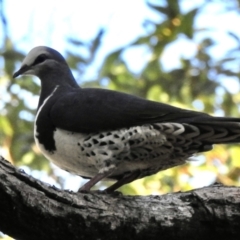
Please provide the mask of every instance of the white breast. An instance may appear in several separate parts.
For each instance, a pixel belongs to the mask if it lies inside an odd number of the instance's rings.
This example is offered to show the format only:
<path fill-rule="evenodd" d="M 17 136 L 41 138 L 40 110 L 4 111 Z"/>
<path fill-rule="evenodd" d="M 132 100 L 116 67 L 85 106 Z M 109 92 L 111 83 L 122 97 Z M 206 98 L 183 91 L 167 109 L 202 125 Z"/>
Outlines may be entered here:
<path fill-rule="evenodd" d="M 79 144 L 86 136 L 86 134 L 74 133 L 60 129 L 56 129 L 54 133 L 54 138 L 57 151 L 51 153 L 45 149 L 43 145 L 39 143 L 37 138 L 34 138 L 43 155 L 56 165 L 61 168 L 65 170 L 78 175 L 87 177 L 91 177 L 97 174 L 98 170 L 96 169 L 96 165 L 94 159 L 87 157 L 82 154 L 81 147 Z"/>

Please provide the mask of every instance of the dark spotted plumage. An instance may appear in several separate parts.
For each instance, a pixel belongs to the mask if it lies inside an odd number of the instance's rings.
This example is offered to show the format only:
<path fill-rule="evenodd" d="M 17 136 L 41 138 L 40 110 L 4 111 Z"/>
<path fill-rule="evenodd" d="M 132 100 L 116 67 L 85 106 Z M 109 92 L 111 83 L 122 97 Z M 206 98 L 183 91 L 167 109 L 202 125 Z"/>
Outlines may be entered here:
<path fill-rule="evenodd" d="M 30 74 L 40 77 L 42 88 L 34 128 L 34 136 L 37 144 L 47 158 L 60 167 L 68 171 L 90 179 L 80 190 L 88 190 L 103 178 L 118 180 L 106 190 L 110 193 L 119 187 L 136 179 L 144 177 L 165 169 L 182 164 L 194 154 L 211 150 L 214 143 L 233 143 L 240 142 L 240 118 L 213 117 L 207 114 L 178 108 L 168 105 L 143 99 L 138 97 L 118 92 L 100 89 L 83 89 L 78 86 L 64 58 L 56 50 L 46 47 L 33 48 L 24 60 L 21 69 L 15 73 L 13 77 Z"/>

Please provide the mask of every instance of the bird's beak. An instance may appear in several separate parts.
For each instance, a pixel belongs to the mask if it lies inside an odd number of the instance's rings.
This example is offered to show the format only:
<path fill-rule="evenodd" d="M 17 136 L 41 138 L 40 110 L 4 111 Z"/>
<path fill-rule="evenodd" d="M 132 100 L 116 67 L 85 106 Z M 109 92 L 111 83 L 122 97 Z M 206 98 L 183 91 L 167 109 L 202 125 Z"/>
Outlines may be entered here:
<path fill-rule="evenodd" d="M 28 65 L 23 65 L 20 69 L 13 74 L 13 78 L 15 78 L 27 72 L 30 68 Z"/>

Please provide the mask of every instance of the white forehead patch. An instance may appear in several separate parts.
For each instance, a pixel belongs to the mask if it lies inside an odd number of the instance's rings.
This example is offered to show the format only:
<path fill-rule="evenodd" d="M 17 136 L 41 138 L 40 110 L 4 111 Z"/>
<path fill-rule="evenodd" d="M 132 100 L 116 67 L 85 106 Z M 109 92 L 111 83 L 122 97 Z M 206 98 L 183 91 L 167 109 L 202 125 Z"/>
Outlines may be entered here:
<path fill-rule="evenodd" d="M 33 48 L 27 55 L 24 59 L 22 63 L 22 66 L 25 65 L 31 66 L 34 62 L 36 58 L 40 55 L 45 53 L 46 55 L 47 53 L 46 47 L 42 46 L 38 46 L 38 47 Z"/>

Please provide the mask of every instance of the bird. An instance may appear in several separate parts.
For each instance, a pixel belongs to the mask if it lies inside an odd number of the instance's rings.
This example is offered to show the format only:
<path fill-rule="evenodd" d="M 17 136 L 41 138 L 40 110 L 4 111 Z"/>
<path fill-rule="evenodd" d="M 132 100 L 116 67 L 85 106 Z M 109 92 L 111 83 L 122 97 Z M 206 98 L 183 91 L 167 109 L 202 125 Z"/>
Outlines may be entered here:
<path fill-rule="evenodd" d="M 198 153 L 210 151 L 214 144 L 240 143 L 240 118 L 226 117 L 217 117 L 201 112 L 179 108 L 167 104 L 149 100 L 125 93 L 101 88 L 81 88 L 77 83 L 65 59 L 59 52 L 52 48 L 44 46 L 37 46 L 31 50 L 23 60 L 19 70 L 13 74 L 13 78 L 23 75 L 30 75 L 37 76 L 41 83 L 41 91 L 34 123 L 34 138 L 37 145 L 45 157 L 60 168 L 89 180 L 79 188 L 78 192 L 90 192 L 92 187 L 102 180 L 114 180 L 115 182 L 103 191 L 107 193 L 112 193 L 120 187 L 133 181 L 156 173 L 163 170 L 184 164 L 189 158 Z"/>

